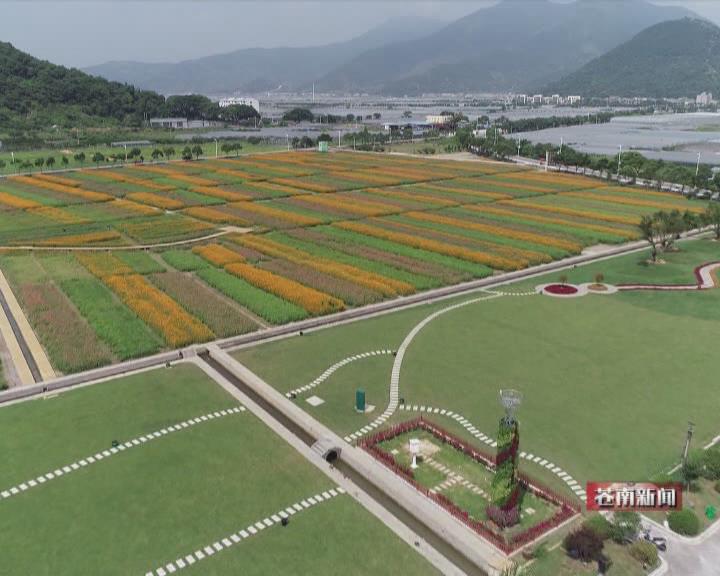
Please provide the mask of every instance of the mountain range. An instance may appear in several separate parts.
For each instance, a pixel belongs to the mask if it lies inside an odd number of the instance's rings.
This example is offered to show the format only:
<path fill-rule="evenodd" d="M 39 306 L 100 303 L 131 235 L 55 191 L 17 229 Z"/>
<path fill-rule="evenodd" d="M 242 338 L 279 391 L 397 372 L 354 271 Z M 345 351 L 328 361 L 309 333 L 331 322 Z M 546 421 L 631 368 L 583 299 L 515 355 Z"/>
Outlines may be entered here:
<path fill-rule="evenodd" d="M 678 20 L 663 22 L 646 29 L 633 38 L 600 57 L 593 60 L 575 72 L 543 89 L 545 93 L 578 94 L 584 96 L 615 96 L 680 97 L 693 96 L 707 90 L 720 95 L 720 28 L 704 20 L 686 18 Z"/>
<path fill-rule="evenodd" d="M 309 89 L 313 83 L 322 92 L 367 92 L 396 95 L 448 92 L 476 92 L 525 91 L 557 80 L 630 39 L 644 29 L 661 22 L 695 15 L 683 7 L 655 5 L 645 0 L 608 1 L 580 0 L 570 3 L 560 3 L 549 0 L 503 0 L 497 4 L 476 11 L 447 25 L 415 20 L 393 21 L 348 42 L 305 48 L 250 49 L 171 64 L 152 64 L 133 62 L 113 62 L 85 69 L 89 73 L 165 93 L 197 92 L 216 95 L 237 92 L 259 92 L 281 87 L 285 90 Z"/>

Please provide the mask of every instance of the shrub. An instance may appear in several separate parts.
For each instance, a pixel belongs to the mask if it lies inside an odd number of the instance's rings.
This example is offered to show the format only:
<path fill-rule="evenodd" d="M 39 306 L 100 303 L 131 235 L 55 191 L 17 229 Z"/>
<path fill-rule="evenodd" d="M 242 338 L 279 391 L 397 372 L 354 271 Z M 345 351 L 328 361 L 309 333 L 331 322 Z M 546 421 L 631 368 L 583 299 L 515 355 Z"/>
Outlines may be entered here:
<path fill-rule="evenodd" d="M 670 528 L 675 532 L 682 535 L 693 536 L 698 534 L 700 527 L 699 519 L 695 513 L 695 512 L 689 509 L 685 509 L 678 511 L 673 511 L 668 514 L 668 523 Z"/>
<path fill-rule="evenodd" d="M 512 526 L 518 523 L 520 519 L 520 511 L 518 505 L 508 510 L 504 510 L 498 506 L 492 504 L 487 506 L 486 513 L 489 519 L 501 528 L 504 528 Z"/>
<path fill-rule="evenodd" d="M 568 276 L 565 274 L 561 274 L 558 279 L 560 284 L 567 284 L 568 280 Z"/>
<path fill-rule="evenodd" d="M 612 523 L 611 535 L 614 541 L 621 544 L 636 538 L 640 528 L 641 522 L 640 516 L 637 512 L 624 511 L 614 513 Z"/>
<path fill-rule="evenodd" d="M 601 514 L 595 514 L 583 522 L 583 526 L 593 531 L 604 541 L 608 539 L 612 536 L 613 528 L 612 524 Z"/>
<path fill-rule="evenodd" d="M 654 566 L 658 560 L 658 551 L 654 544 L 645 540 L 640 540 L 630 545 L 629 552 L 631 556 L 643 564 L 649 566 Z"/>
<path fill-rule="evenodd" d="M 720 480 L 720 451 L 716 448 L 712 448 L 705 451 L 704 458 L 703 476 L 710 480 Z"/>
<path fill-rule="evenodd" d="M 563 546 L 570 557 L 587 562 L 594 561 L 601 557 L 604 544 L 602 539 L 590 528 L 583 526 L 578 529 L 568 534 L 563 541 Z"/>
<path fill-rule="evenodd" d="M 595 279 L 595 283 L 600 284 L 602 284 L 604 281 L 604 274 L 602 273 L 596 273 L 594 279 Z"/>

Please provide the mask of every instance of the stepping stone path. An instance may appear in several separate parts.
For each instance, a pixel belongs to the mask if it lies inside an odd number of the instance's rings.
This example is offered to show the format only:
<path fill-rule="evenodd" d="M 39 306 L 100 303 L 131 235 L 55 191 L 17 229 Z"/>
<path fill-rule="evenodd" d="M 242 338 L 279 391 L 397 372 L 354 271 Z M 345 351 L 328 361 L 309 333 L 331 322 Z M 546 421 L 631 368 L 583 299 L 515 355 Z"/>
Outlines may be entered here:
<path fill-rule="evenodd" d="M 478 429 L 468 420 L 461 415 L 450 410 L 427 406 L 413 405 L 401 405 L 399 410 L 409 412 L 416 412 L 442 416 L 453 419 L 464 428 L 474 437 L 480 440 L 489 446 L 495 448 L 497 445 L 496 441 L 483 433 Z M 579 499 L 586 500 L 586 493 L 581 484 L 555 464 L 539 456 L 524 452 L 520 452 L 519 457 L 523 459 L 534 463 L 544 468 L 562 480 Z"/>
<path fill-rule="evenodd" d="M 465 479 L 460 475 L 456 473 L 446 466 L 436 461 L 430 457 L 425 457 L 424 462 L 436 470 L 446 475 L 446 480 L 429 490 L 432 492 L 437 493 L 447 489 L 457 484 L 461 484 L 465 488 L 489 501 L 491 497 L 486 492 L 474 484 Z"/>
<path fill-rule="evenodd" d="M 345 493 L 344 489 L 338 486 L 303 500 L 256 522 L 192 553 L 179 558 L 153 570 L 146 572 L 145 576 L 165 576 L 187 567 L 191 566 L 197 562 L 233 546 L 248 538 L 274 526 L 281 524 L 283 519 L 287 519 L 301 511 L 328 501 Z"/>
<path fill-rule="evenodd" d="M 405 353 L 414 339 L 423 328 L 440 316 L 448 312 L 476 303 L 501 297 L 502 293 L 492 293 L 484 292 L 483 296 L 458 303 L 436 311 L 425 318 L 420 322 L 408 333 L 395 354 L 395 358 L 391 374 L 390 385 L 390 400 L 386 409 L 378 418 L 354 433 L 345 436 L 345 441 L 351 442 L 360 438 L 381 426 L 395 413 L 399 405 L 399 385 L 400 373 Z"/>
<path fill-rule="evenodd" d="M 137 447 L 172 433 L 184 430 L 205 422 L 227 416 L 241 413 L 246 411 L 245 406 L 237 406 L 220 410 L 184 421 L 167 427 L 157 431 L 146 434 L 120 444 L 116 447 L 110 448 L 61 467 L 30 480 L 4 490 L 0 491 L 0 500 L 4 500 L 55 479 L 101 461 L 126 450 Z"/>
<path fill-rule="evenodd" d="M 345 358 L 334 364 L 324 371 L 323 373 L 310 383 L 304 386 L 297 388 L 286 393 L 286 397 L 290 398 L 309 391 L 321 384 L 331 376 L 334 372 L 348 364 L 356 361 L 373 357 L 385 355 L 391 355 L 394 351 L 387 349 L 383 349 L 359 354 Z"/>

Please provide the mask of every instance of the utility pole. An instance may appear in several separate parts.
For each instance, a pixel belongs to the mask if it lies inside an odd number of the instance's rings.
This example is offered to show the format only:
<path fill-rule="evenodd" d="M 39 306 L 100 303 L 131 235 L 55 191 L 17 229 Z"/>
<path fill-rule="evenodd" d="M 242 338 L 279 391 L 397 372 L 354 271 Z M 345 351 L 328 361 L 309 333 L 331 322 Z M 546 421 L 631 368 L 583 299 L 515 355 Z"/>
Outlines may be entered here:
<path fill-rule="evenodd" d="M 287 145 L 287 150 L 290 151 L 290 146 L 289 135 L 290 134 L 286 133 Z"/>
<path fill-rule="evenodd" d="M 561 137 L 560 142 L 559 155 L 562 155 L 562 153 L 564 141 L 563 137 Z"/>
<path fill-rule="evenodd" d="M 699 169 L 701 154 L 702 153 L 698 152 L 698 155 L 696 167 L 696 175 L 695 173 L 696 179 L 699 174 Z"/>
<path fill-rule="evenodd" d="M 218 140 L 216 139 L 214 139 L 215 143 L 215 158 L 218 158 Z"/>
<path fill-rule="evenodd" d="M 688 422 L 688 427 L 685 444 L 682 455 L 682 466 L 683 470 L 686 468 L 687 464 L 690 443 L 693 435 L 694 427 L 694 422 Z"/>
<path fill-rule="evenodd" d="M 617 174 L 619 178 L 621 165 L 622 149 L 622 144 L 619 145 L 618 163 Z"/>

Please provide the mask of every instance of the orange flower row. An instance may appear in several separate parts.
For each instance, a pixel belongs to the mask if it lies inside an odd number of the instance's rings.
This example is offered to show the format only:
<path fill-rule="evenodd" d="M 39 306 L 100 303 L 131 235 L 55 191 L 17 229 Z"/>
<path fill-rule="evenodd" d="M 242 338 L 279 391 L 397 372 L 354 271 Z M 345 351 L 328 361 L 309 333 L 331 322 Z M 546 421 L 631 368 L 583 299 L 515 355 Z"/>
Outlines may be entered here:
<path fill-rule="evenodd" d="M 590 210 L 574 209 L 555 205 L 545 204 L 524 200 L 509 200 L 507 201 L 502 201 L 501 204 L 527 208 L 534 210 L 548 213 L 565 215 L 623 224 L 636 225 L 639 223 L 639 217 L 631 217 L 619 215 L 595 212 Z"/>
<path fill-rule="evenodd" d="M 378 185 L 391 185 L 397 182 L 398 178 L 389 178 L 380 174 L 376 174 L 368 172 L 354 171 L 331 171 L 327 174 L 331 176 L 366 183 Z"/>
<path fill-rule="evenodd" d="M 390 278 L 349 265 L 322 258 L 292 247 L 274 241 L 264 236 L 248 234 L 249 235 L 234 235 L 229 238 L 238 243 L 273 257 L 285 259 L 295 263 L 303 265 L 323 273 L 355 283 L 388 296 L 394 296 L 398 294 L 410 294 L 415 290 L 410 284 Z"/>
<path fill-rule="evenodd" d="M 75 196 L 91 202 L 101 202 L 110 200 L 114 197 L 104 193 L 89 191 L 74 187 L 42 180 L 35 177 L 25 176 L 14 176 L 11 181 L 19 182 L 33 187 L 42 188 L 72 196 Z"/>
<path fill-rule="evenodd" d="M 294 195 L 303 194 L 307 192 L 296 187 L 287 186 L 267 181 L 255 181 L 251 183 L 252 188 L 257 189 L 283 193 L 289 195 Z"/>
<path fill-rule="evenodd" d="M 249 225 L 248 221 L 233 214 L 209 207 L 199 206 L 201 207 L 193 207 L 183 210 L 184 213 L 193 217 L 210 222 L 217 223 L 228 223 L 243 226 L 247 226 Z"/>
<path fill-rule="evenodd" d="M 636 199 L 609 194 L 605 194 L 598 192 L 563 192 L 561 196 L 610 202 L 610 203 L 626 205 L 638 207 L 646 207 L 661 210 L 669 210 L 680 209 L 679 204 L 668 203 L 650 200 Z M 704 209 L 699 206 L 693 206 L 688 203 L 687 210 L 697 213 L 701 213 Z"/>
<path fill-rule="evenodd" d="M 381 170 L 383 174 L 394 175 L 406 179 L 414 181 L 423 181 L 441 179 L 450 179 L 456 175 L 450 172 L 436 171 L 430 168 L 399 168 L 388 166 L 382 166 Z"/>
<path fill-rule="evenodd" d="M 555 192 L 551 188 L 535 186 L 519 182 L 505 182 L 492 178 L 483 179 L 483 183 L 493 187 L 508 188 L 519 191 L 525 190 L 539 192 L 545 194 Z M 478 184 L 478 180 L 467 178 L 457 178 L 458 181 L 470 183 L 476 185 Z"/>
<path fill-rule="evenodd" d="M 166 294 L 153 286 L 143 276 L 136 274 L 114 275 L 104 277 L 103 281 L 145 322 L 161 333 L 168 344 L 173 347 L 177 347 L 212 339 L 214 335 L 201 321 L 188 313 Z"/>
<path fill-rule="evenodd" d="M 637 234 L 628 230 L 606 226 L 548 216 L 536 215 L 525 212 L 502 208 L 495 205 L 482 204 L 480 205 L 469 205 L 464 207 L 465 209 L 483 213 L 512 217 L 542 224 L 555 224 L 608 234 L 620 236 L 630 239 L 636 238 Z"/>
<path fill-rule="evenodd" d="M 270 207 L 260 203 L 254 202 L 241 202 L 230 204 L 241 210 L 262 216 L 282 220 L 300 226 L 310 226 L 322 223 L 318 219 L 303 215 Z"/>
<path fill-rule="evenodd" d="M 139 202 L 167 210 L 176 210 L 181 208 L 185 205 L 179 200 L 153 193 L 139 192 L 137 193 L 132 193 L 127 195 L 127 198 Z"/>
<path fill-rule="evenodd" d="M 448 226 L 481 232 L 517 240 L 529 242 L 561 249 L 573 252 L 579 252 L 583 247 L 579 244 L 572 241 L 544 234 L 523 231 L 492 224 L 488 224 L 477 222 L 425 212 L 407 212 L 407 216 L 416 220 L 431 222 Z"/>
<path fill-rule="evenodd" d="M 582 191 L 597 192 L 626 195 L 629 197 L 653 197 L 665 199 L 665 200 L 677 198 L 678 197 L 670 193 L 650 190 L 616 186 L 602 186 L 598 187 L 594 187 L 591 189 L 586 189 Z"/>
<path fill-rule="evenodd" d="M 150 206 L 144 204 L 140 204 L 126 199 L 117 199 L 113 205 L 123 209 L 143 215 L 155 215 L 159 212 L 154 208 Z"/>
<path fill-rule="evenodd" d="M 73 187 L 77 187 L 81 184 L 79 181 L 59 176 L 46 174 L 36 174 L 34 177 L 42 180 L 52 182 L 63 185 Z"/>
<path fill-rule="evenodd" d="M 95 276 L 99 278 L 103 278 L 107 276 L 116 275 L 130 274 L 134 273 L 133 269 L 127 264 L 110 253 L 104 252 L 79 252 L 76 256 L 79 261 Z"/>
<path fill-rule="evenodd" d="M 292 177 L 297 177 L 306 176 L 311 173 L 307 170 L 302 170 L 285 166 L 280 166 L 274 161 L 267 162 L 267 157 L 257 157 L 252 161 L 248 160 L 244 162 L 244 165 L 281 174 L 285 174 Z"/>
<path fill-rule="evenodd" d="M 298 202 L 306 203 L 311 205 L 335 209 L 362 216 L 376 216 L 393 213 L 396 213 L 400 211 L 397 207 L 385 204 L 361 200 L 357 198 L 341 197 L 337 195 L 303 195 L 296 198 Z"/>
<path fill-rule="evenodd" d="M 515 270 L 523 267 L 522 263 L 509 259 L 481 252 L 431 239 L 420 237 L 416 235 L 392 231 L 358 222 L 349 222 L 345 221 L 332 224 L 340 228 L 409 246 L 442 254 L 485 265 L 495 269 L 504 270 Z"/>
<path fill-rule="evenodd" d="M 468 188 L 456 187 L 449 186 L 438 184 L 422 184 L 423 188 L 441 193 L 453 193 L 462 194 L 475 197 L 486 198 L 493 200 L 499 200 L 512 198 L 511 195 L 498 192 L 486 191 Z"/>
<path fill-rule="evenodd" d="M 233 263 L 224 267 L 227 271 L 243 279 L 257 287 L 272 293 L 284 299 L 300 306 L 312 314 L 324 314 L 339 311 L 345 309 L 343 301 L 327 294 L 294 281 L 265 270 L 254 267 L 248 264 L 240 263 Z"/>
<path fill-rule="evenodd" d="M 206 260 L 218 267 L 223 267 L 228 264 L 232 263 L 243 262 L 245 259 L 241 254 L 222 245 L 218 244 L 206 244 L 208 245 L 196 246 L 192 251 L 201 256 Z"/>
<path fill-rule="evenodd" d="M 45 246 L 61 247 L 82 246 L 107 242 L 116 240 L 120 238 L 120 234 L 115 231 L 106 231 L 104 232 L 95 232 L 75 235 L 61 236 L 48 239 L 38 243 L 38 245 Z"/>
<path fill-rule="evenodd" d="M 524 171 L 520 172 L 512 172 L 504 173 L 503 177 L 508 179 L 519 180 L 532 181 L 540 183 L 556 184 L 572 186 L 592 186 L 595 182 L 586 177 L 573 175 L 564 175 L 553 173 L 549 173 L 530 171 Z"/>
<path fill-rule="evenodd" d="M 263 179 L 266 177 L 256 174 L 245 171 L 235 169 L 223 168 L 215 168 L 214 172 L 219 174 L 233 177 L 245 180 L 256 180 Z"/>
<path fill-rule="evenodd" d="M 201 186 L 192 188 L 191 191 L 201 194 L 226 200 L 230 202 L 246 200 L 251 200 L 252 196 L 239 192 L 226 190 L 216 187 L 209 187 Z"/>
<path fill-rule="evenodd" d="M 17 209 L 25 209 L 39 207 L 43 205 L 35 201 L 16 196 L 5 192 L 0 191 L 0 204 L 1 204 Z"/>
<path fill-rule="evenodd" d="M 115 181 L 122 182 L 139 186 L 149 189 L 160 191 L 170 191 L 174 189 L 172 186 L 157 183 L 149 179 L 137 178 L 131 176 L 123 173 L 118 173 L 107 170 L 101 170 L 96 172 L 97 175 Z"/>
<path fill-rule="evenodd" d="M 275 178 L 271 181 L 277 183 L 296 188 L 322 193 L 331 193 L 337 191 L 337 187 L 332 185 L 313 182 L 292 178 Z"/>

